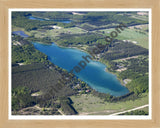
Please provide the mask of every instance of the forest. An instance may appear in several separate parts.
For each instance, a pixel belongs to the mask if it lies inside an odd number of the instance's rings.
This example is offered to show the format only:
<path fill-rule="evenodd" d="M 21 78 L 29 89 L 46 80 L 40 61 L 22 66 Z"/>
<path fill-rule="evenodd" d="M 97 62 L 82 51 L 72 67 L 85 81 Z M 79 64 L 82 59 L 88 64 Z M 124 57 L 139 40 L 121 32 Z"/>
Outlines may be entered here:
<path fill-rule="evenodd" d="M 85 45 L 91 45 L 95 43 L 96 42 L 100 41 L 100 38 L 102 43 L 102 40 L 105 44 L 106 42 L 103 36 L 102 38 L 102 35 L 89 33 L 87 34 L 79 34 L 69 35 L 67 34 L 61 35 L 61 37 L 55 41 L 60 45 L 64 46 L 68 46 L 72 45 L 70 46 Z"/>
<path fill-rule="evenodd" d="M 105 60 L 113 60 L 129 57 L 139 55 L 148 55 L 148 50 L 140 46 L 134 44 L 130 42 L 119 42 L 121 43 L 117 42 L 119 43 L 111 43 L 110 47 L 108 47 L 108 51 L 104 53 L 105 54 L 101 57 Z M 113 52 L 110 52 L 111 51 Z"/>
<path fill-rule="evenodd" d="M 30 45 L 26 45 L 22 47 L 23 46 L 14 46 L 13 44 L 12 49 L 13 49 L 12 52 L 13 56 L 12 59 L 12 63 L 20 63 L 29 64 L 35 62 L 45 62 L 47 60 L 47 56 L 35 49 L 33 45 L 31 43 Z"/>
<path fill-rule="evenodd" d="M 17 87 L 12 89 L 12 111 L 16 111 L 22 108 L 32 106 L 36 104 L 36 99 L 29 94 L 31 94 L 31 90 L 28 88 L 24 86 L 19 86 Z"/>

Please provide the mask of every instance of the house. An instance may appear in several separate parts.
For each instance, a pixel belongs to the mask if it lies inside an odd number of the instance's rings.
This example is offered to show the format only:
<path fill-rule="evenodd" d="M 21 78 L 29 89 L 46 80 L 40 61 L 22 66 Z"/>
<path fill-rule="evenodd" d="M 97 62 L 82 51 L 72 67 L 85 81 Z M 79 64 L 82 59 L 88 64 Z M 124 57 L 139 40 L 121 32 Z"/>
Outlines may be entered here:
<path fill-rule="evenodd" d="M 146 12 L 137 12 L 137 14 L 143 16 L 144 15 L 148 15 L 148 13 Z"/>
<path fill-rule="evenodd" d="M 53 25 L 55 26 L 51 26 L 55 29 L 61 29 L 61 27 L 57 26 Z"/>
<path fill-rule="evenodd" d="M 91 91 L 89 89 L 85 91 L 87 92 L 87 93 Z"/>

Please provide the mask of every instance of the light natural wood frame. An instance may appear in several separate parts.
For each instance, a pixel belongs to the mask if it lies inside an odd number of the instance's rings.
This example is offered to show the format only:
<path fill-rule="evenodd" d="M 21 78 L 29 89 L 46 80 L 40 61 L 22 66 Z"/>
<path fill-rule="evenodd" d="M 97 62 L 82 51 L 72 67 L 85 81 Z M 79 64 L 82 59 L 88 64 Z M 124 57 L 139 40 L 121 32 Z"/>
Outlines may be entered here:
<path fill-rule="evenodd" d="M 160 82 L 159 63 L 160 59 L 158 59 L 160 54 L 160 50 L 158 50 L 159 46 L 158 44 L 160 40 L 160 27 L 158 23 L 160 23 L 160 17 L 159 19 L 160 11 L 160 1 L 158 0 L 113 0 L 105 0 L 107 1 L 101 0 L 97 0 L 93 1 L 93 0 L 88 1 L 84 0 L 51 0 L 0 0 L 0 87 L 1 85 L 0 92 L 0 128 L 25 128 L 29 127 L 31 128 L 40 127 L 51 128 L 55 127 L 68 128 L 72 127 L 75 128 L 87 127 L 88 128 L 92 127 L 92 128 L 96 127 L 107 128 L 122 128 L 126 127 L 139 128 L 160 128 L 160 117 L 159 119 L 160 112 L 160 88 L 159 86 Z M 8 16 L 9 8 L 151 8 L 152 10 L 152 120 L 9 120 L 8 117 L 8 40 Z"/>

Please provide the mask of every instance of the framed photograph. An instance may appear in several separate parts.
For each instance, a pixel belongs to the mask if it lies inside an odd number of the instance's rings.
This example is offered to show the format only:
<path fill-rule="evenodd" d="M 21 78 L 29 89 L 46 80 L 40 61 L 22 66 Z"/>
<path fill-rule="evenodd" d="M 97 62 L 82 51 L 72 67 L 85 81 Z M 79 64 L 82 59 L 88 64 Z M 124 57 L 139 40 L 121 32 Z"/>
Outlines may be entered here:
<path fill-rule="evenodd" d="M 0 61 L 1 69 L 0 73 L 1 85 L 2 86 L 0 95 L 1 97 L 1 121 L 0 123 L 2 127 L 97 127 L 160 127 L 158 115 L 160 106 L 159 101 L 160 95 L 158 85 L 159 81 L 158 68 L 158 39 L 159 39 L 158 32 L 158 13 L 159 9 L 157 0 L 153 2 L 144 0 L 143 4 L 138 2 L 132 3 L 126 1 L 122 1 L 117 3 L 91 1 L 92 4 L 87 4 L 82 1 L 64 2 L 52 1 L 39 1 L 31 2 L 22 1 L 18 2 L 4 1 L 1 2 L 1 34 L 0 36 L 2 40 L 0 49 L 1 55 Z"/>

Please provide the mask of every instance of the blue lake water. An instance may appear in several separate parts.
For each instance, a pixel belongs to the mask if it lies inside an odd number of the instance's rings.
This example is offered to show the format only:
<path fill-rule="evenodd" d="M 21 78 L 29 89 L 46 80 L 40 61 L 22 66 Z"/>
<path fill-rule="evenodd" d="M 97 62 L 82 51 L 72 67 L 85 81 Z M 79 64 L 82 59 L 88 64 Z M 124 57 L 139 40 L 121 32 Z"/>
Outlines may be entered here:
<path fill-rule="evenodd" d="M 45 19 L 35 17 L 31 16 L 29 16 L 29 19 L 34 20 L 47 21 L 52 21 L 64 23 L 70 23 L 72 21 L 70 20 L 57 20 Z"/>
<path fill-rule="evenodd" d="M 126 87 L 122 86 L 120 82 L 115 75 L 105 71 L 106 66 L 102 63 L 95 61 L 90 60 L 90 62 L 86 64 L 88 65 L 83 69 L 81 67 L 81 71 L 79 73 L 73 72 L 75 75 L 83 81 L 87 83 L 91 87 L 99 92 L 108 93 L 114 96 L 121 96 L 126 94 L 130 92 L 129 91 Z M 82 59 L 83 61 L 85 60 L 81 57 L 88 55 L 88 54 L 84 52 L 77 49 L 70 48 L 66 48 L 60 47 L 53 43 L 52 45 L 46 45 L 38 43 L 33 43 L 35 48 L 44 53 L 48 56 L 49 60 L 60 67 L 67 70 L 67 71 L 71 71 L 75 66 L 78 66 L 78 64 Z"/>
<path fill-rule="evenodd" d="M 25 31 L 14 31 L 11 33 L 24 37 L 25 38 L 29 36 L 23 32 Z"/>

